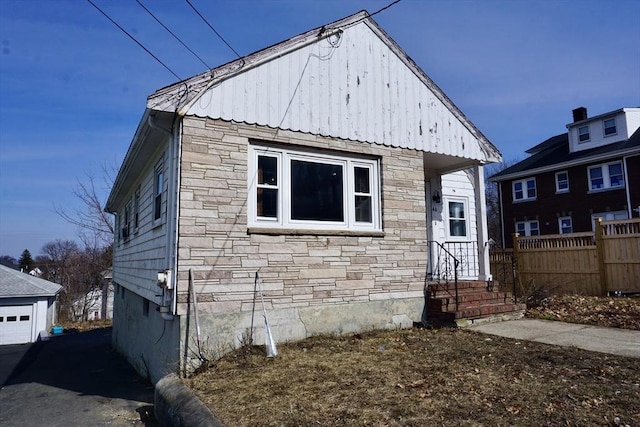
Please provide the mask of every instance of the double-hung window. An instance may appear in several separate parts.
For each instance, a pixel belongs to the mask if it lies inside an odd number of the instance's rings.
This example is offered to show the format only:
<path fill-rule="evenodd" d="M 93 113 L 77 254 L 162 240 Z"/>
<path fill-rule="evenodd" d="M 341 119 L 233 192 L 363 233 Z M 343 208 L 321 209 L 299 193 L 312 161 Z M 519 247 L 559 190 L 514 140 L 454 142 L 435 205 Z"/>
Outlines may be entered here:
<path fill-rule="evenodd" d="M 593 166 L 588 168 L 589 187 L 590 191 L 620 188 L 624 187 L 624 176 L 621 162 L 614 162 L 612 163 Z"/>
<path fill-rule="evenodd" d="M 571 233 L 573 232 L 572 225 L 572 220 L 571 216 L 566 216 L 564 217 L 560 217 L 558 218 L 559 230 L 560 234 L 564 234 Z"/>
<path fill-rule="evenodd" d="M 516 232 L 523 236 L 535 236 L 540 234 L 539 226 L 539 222 L 536 220 L 529 221 L 524 221 L 516 222 Z"/>
<path fill-rule="evenodd" d="M 449 237 L 454 238 L 462 238 L 468 236 L 467 227 L 467 221 L 466 204 L 465 200 L 461 199 L 459 200 L 456 199 L 452 200 L 448 200 L 447 204 L 448 230 Z"/>
<path fill-rule="evenodd" d="M 513 181 L 513 201 L 536 200 L 536 183 L 535 178 L 530 178 L 522 180 Z"/>
<path fill-rule="evenodd" d="M 326 154 L 281 147 L 257 145 L 251 144 L 249 150 L 249 216 L 248 220 L 249 226 L 273 228 L 327 230 L 363 230 L 376 231 L 380 230 L 380 197 L 378 160 L 340 154 Z"/>
<path fill-rule="evenodd" d="M 153 219 L 154 223 L 160 223 L 162 216 L 162 196 L 164 188 L 164 166 L 162 161 L 155 167 L 154 174 L 153 213 Z"/>
<path fill-rule="evenodd" d="M 121 233 L 123 241 L 127 242 L 129 238 L 130 232 L 131 222 L 130 224 L 131 218 L 131 204 L 127 203 L 124 210 L 123 221 Z"/>
<path fill-rule="evenodd" d="M 589 126 L 582 126 L 578 128 L 578 133 L 579 143 L 581 143 L 586 142 L 590 140 L 590 137 Z"/>
<path fill-rule="evenodd" d="M 615 118 L 610 118 L 612 119 L 608 119 L 604 120 L 603 124 L 604 136 L 606 137 L 611 135 L 615 135 L 617 132 L 617 130 Z"/>
<path fill-rule="evenodd" d="M 140 208 L 140 187 L 138 187 L 135 192 L 134 196 L 133 207 L 133 225 L 134 233 L 138 232 L 140 216 L 139 210 Z"/>
<path fill-rule="evenodd" d="M 568 192 L 569 190 L 569 183 L 568 172 L 566 171 L 560 171 L 562 172 L 558 172 L 555 174 L 556 182 L 556 191 L 557 193 Z"/>

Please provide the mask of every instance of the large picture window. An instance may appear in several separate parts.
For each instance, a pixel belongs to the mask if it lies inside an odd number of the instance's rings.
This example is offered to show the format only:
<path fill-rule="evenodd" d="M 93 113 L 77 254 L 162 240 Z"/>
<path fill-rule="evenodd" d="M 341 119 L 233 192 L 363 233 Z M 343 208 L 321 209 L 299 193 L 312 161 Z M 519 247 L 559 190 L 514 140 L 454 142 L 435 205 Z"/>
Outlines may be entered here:
<path fill-rule="evenodd" d="M 380 206 L 378 160 L 338 155 L 314 153 L 285 148 L 251 145 L 249 151 L 249 225 L 259 227 L 329 230 L 380 230 Z"/>

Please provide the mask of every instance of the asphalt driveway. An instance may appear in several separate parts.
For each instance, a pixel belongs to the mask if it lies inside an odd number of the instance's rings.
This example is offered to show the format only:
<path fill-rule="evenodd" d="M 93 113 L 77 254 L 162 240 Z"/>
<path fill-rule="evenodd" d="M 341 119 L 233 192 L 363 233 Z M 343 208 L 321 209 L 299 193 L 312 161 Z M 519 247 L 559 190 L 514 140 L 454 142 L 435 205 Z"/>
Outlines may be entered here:
<path fill-rule="evenodd" d="M 111 327 L 86 332 L 65 334 L 53 337 L 48 341 L 20 346 L 0 346 L 0 383 L 4 381 L 4 385 L 0 390 L 0 423 L 3 427 L 36 425 L 57 426 L 157 426 L 153 414 L 154 387 L 138 375 L 122 356 L 111 349 Z"/>

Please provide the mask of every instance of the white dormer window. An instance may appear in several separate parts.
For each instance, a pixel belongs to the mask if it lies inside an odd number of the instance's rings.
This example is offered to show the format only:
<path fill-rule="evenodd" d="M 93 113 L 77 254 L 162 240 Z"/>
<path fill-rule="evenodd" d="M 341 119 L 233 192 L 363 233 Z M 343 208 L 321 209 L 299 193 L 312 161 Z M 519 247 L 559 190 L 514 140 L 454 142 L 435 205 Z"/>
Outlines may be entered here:
<path fill-rule="evenodd" d="M 603 124 L 604 132 L 604 136 L 607 137 L 605 136 L 615 135 L 617 132 L 617 130 L 615 118 L 611 118 L 611 119 L 604 120 Z"/>
<path fill-rule="evenodd" d="M 578 128 L 578 134 L 579 142 L 581 143 L 586 142 L 590 140 L 589 126 L 583 126 Z"/>

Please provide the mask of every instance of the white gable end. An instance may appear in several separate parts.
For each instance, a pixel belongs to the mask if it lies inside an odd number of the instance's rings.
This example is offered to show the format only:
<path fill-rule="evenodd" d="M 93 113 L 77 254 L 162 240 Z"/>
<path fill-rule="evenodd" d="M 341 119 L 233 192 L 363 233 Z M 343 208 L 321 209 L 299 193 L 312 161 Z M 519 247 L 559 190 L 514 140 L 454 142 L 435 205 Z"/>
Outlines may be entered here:
<path fill-rule="evenodd" d="M 236 73 L 228 78 L 213 76 L 219 81 L 206 89 L 186 106 L 183 114 L 266 126 L 357 141 L 407 148 L 482 161 L 499 161 L 499 154 L 466 119 L 456 116 L 447 104 L 448 100 L 431 83 L 408 58 L 400 56 L 379 35 L 378 30 L 366 21 L 360 21 L 328 36 L 289 51 L 271 51 L 271 57 Z"/>

